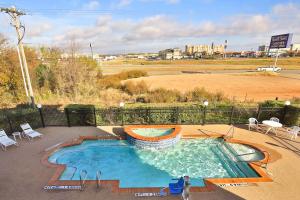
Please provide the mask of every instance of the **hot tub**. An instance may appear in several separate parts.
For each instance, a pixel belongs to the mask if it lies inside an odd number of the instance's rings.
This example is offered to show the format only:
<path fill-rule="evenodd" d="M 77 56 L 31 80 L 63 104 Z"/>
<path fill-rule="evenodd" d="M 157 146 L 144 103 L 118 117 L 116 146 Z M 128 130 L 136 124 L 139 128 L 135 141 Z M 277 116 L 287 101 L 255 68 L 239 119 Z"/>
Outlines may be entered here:
<path fill-rule="evenodd" d="M 169 147 L 174 145 L 179 141 L 181 136 L 180 132 L 181 130 L 180 126 L 172 125 L 137 125 L 133 126 L 128 126 L 124 129 L 127 135 L 127 141 L 131 144 L 136 146 L 140 148 L 151 148 L 160 149 Z"/>

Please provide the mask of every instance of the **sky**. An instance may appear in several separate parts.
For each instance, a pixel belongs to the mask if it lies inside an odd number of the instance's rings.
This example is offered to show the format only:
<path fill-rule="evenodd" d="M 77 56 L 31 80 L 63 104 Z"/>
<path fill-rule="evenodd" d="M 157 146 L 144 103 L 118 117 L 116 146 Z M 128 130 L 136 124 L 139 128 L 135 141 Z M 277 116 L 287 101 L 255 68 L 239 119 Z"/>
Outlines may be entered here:
<path fill-rule="evenodd" d="M 49 0 L 0 0 L 0 7 L 16 6 L 20 10 L 25 11 L 27 15 L 21 17 L 21 22 L 26 26 L 26 32 L 23 43 L 33 46 L 52 46 L 67 49 L 72 41 L 77 43 L 80 52 L 89 52 L 91 43 L 95 53 L 106 54 L 114 54 L 136 52 L 157 52 L 162 49 L 178 47 L 182 49 L 188 44 L 222 44 L 228 39 L 228 50 L 257 50 L 258 45 L 269 44 L 271 36 L 276 34 L 293 33 L 293 43 L 300 43 L 300 0 L 295 1 L 279 0 L 173 0 L 64 0 L 57 1 Z M 14 29 L 10 24 L 10 19 L 8 15 L 0 12 L 0 33 L 7 37 L 11 43 L 16 43 L 16 34 Z"/>

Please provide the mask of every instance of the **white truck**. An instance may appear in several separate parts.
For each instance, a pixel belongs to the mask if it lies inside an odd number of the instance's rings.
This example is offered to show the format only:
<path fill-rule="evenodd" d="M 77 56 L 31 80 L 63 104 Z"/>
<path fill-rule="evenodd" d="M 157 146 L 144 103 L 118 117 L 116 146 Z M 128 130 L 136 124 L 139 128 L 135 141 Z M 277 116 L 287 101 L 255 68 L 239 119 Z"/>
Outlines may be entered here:
<path fill-rule="evenodd" d="M 280 67 L 274 66 L 261 66 L 263 67 L 258 67 L 257 70 L 258 71 L 273 72 L 280 72 L 282 69 Z"/>

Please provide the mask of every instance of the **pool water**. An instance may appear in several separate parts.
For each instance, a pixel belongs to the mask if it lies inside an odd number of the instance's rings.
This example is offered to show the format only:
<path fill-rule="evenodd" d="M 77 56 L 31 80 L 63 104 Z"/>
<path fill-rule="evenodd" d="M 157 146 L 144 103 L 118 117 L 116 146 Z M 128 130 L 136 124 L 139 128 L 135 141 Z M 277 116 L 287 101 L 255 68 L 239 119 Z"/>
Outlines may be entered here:
<path fill-rule="evenodd" d="M 186 175 L 190 176 L 192 186 L 204 186 L 203 178 L 219 178 L 242 177 L 257 177 L 256 172 L 245 162 L 241 162 L 240 156 L 236 156 L 241 153 L 255 153 L 250 157 L 242 158 L 246 160 L 256 160 L 264 158 L 262 153 L 248 146 L 237 144 L 230 144 L 225 142 L 221 139 L 181 139 L 175 146 L 161 150 L 149 149 L 139 149 L 129 144 L 124 140 L 105 140 L 85 141 L 80 145 L 63 148 L 57 151 L 48 158 L 51 163 L 62 164 L 66 164 L 66 168 L 59 180 L 79 180 L 81 170 L 87 170 L 87 180 L 95 180 L 97 170 L 101 170 L 101 180 L 120 180 L 120 188 L 126 188 L 151 187 L 167 187 L 172 178 L 177 178 Z"/>
<path fill-rule="evenodd" d="M 157 137 L 171 134 L 174 130 L 173 128 L 135 128 L 137 129 L 132 129 L 132 131 L 136 134 L 147 137 Z"/>

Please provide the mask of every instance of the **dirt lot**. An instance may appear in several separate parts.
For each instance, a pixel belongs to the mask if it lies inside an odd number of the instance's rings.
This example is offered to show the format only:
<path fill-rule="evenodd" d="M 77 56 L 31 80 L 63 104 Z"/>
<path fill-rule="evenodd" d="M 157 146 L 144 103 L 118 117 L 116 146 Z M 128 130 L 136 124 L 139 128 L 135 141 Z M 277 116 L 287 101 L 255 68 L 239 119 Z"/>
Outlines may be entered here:
<path fill-rule="evenodd" d="M 289 99 L 295 97 L 300 97 L 300 80 L 298 79 L 278 76 L 268 76 L 250 75 L 228 74 L 188 74 L 186 75 L 175 75 L 153 76 L 134 79 L 132 80 L 137 81 L 144 80 L 152 89 L 155 88 L 161 87 L 169 89 L 176 89 L 182 92 L 187 92 L 185 91 L 191 90 L 196 87 L 203 87 L 207 90 L 211 92 L 216 92 L 220 91 L 224 93 L 227 97 L 232 98 L 239 100 L 245 100 L 245 98 L 248 100 L 260 101 L 268 99 L 274 99 L 277 97 L 282 100 Z"/>

